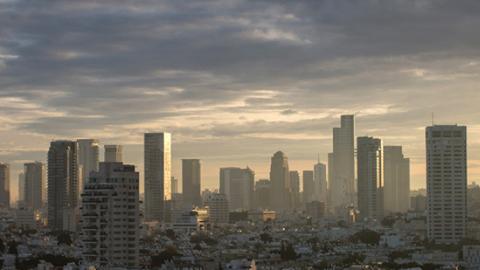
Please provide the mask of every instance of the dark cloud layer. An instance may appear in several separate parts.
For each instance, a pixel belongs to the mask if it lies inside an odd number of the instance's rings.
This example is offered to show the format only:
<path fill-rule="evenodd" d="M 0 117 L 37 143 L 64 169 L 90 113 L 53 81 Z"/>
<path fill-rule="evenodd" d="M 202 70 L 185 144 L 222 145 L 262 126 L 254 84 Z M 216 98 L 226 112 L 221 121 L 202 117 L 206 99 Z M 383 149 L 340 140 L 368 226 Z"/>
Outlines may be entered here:
<path fill-rule="evenodd" d="M 360 1 L 317 0 L 307 1 L 249 1 L 245 0 L 203 1 L 42 1 L 13 0 L 0 2 L 0 112 L 2 149 L 24 145 L 28 135 L 45 148 L 51 138 L 97 137 L 105 141 L 135 145 L 141 143 L 141 133 L 150 130 L 173 131 L 178 156 L 188 155 L 188 151 L 215 164 L 222 159 L 237 160 L 242 164 L 262 155 L 266 157 L 278 148 L 288 148 L 294 158 L 308 160 L 319 151 L 324 158 L 330 149 L 329 136 L 341 113 L 357 113 L 358 133 L 384 137 L 389 144 L 402 144 L 418 167 L 423 165 L 423 127 L 429 123 L 432 111 L 440 121 L 465 123 L 471 126 L 471 149 L 478 149 L 478 118 L 480 55 L 480 37 L 478 33 L 480 2 L 436 0 Z M 422 171 L 414 171 L 416 186 L 422 186 Z M 215 179 L 216 170 L 205 174 Z M 23 134 L 18 139 L 12 138 L 11 133 Z M 133 160 L 141 162 L 136 150 Z M 242 145 L 245 153 L 236 148 Z M 473 153 L 472 160 L 480 159 Z"/>

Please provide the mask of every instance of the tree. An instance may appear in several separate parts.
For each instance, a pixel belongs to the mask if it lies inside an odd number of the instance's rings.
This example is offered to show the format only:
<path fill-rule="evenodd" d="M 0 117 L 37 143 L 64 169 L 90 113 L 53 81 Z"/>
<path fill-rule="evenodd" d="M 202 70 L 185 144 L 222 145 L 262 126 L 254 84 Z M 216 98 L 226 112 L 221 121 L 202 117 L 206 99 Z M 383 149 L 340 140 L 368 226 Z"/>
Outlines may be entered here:
<path fill-rule="evenodd" d="M 274 241 L 273 240 L 272 236 L 270 234 L 266 233 L 261 233 L 260 236 L 261 241 L 265 243 L 270 242 Z"/>
<path fill-rule="evenodd" d="M 289 243 L 282 242 L 282 245 L 280 251 L 280 255 L 281 259 L 285 261 L 294 260 L 298 257 L 292 245 Z"/>
<path fill-rule="evenodd" d="M 161 267 L 164 263 L 168 261 L 172 261 L 175 256 L 179 256 L 182 255 L 178 253 L 175 247 L 171 246 L 168 246 L 161 252 L 157 255 L 151 256 L 151 264 L 152 268 L 159 267 Z"/>
<path fill-rule="evenodd" d="M 57 235 L 57 239 L 58 245 L 62 245 L 63 244 L 69 246 L 73 244 L 70 233 L 66 231 L 62 231 Z"/>
<path fill-rule="evenodd" d="M 363 230 L 356 233 L 350 237 L 350 240 L 354 242 L 360 242 L 371 245 L 378 245 L 378 244 L 380 240 L 380 234 L 372 230 L 366 229 Z"/>
<path fill-rule="evenodd" d="M 176 240 L 176 236 L 175 231 L 171 229 L 167 229 L 166 231 L 166 235 L 169 239 L 174 240 Z"/>

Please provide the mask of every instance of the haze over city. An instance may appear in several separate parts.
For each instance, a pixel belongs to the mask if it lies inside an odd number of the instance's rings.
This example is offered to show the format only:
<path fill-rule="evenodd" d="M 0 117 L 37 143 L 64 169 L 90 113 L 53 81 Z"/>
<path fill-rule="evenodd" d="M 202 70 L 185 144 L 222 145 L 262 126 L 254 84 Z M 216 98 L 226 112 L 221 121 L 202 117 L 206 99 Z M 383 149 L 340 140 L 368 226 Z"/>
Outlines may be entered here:
<path fill-rule="evenodd" d="M 437 123 L 456 123 L 469 125 L 469 181 L 475 181 L 480 175 L 478 90 L 480 38 L 476 31 L 478 3 L 466 0 L 462 6 L 449 1 L 291 1 L 145 1 L 141 3 L 125 1 L 72 1 L 48 6 L 42 1 L 0 1 L 0 120 L 0 157 L 18 172 L 25 161 L 46 159 L 45 152 L 51 139 L 98 138 L 102 144 L 125 144 L 126 161 L 143 168 L 142 137 L 145 131 L 167 131 L 173 134 L 173 175 L 180 177 L 180 158 L 202 158 L 203 187 L 216 188 L 219 167 L 238 165 L 252 167 L 260 179 L 268 176 L 269 158 L 278 149 L 288 154 L 293 169 L 301 170 L 311 167 L 319 155 L 324 163 L 331 148 L 331 132 L 340 114 L 356 114 L 356 134 L 381 137 L 386 144 L 403 145 L 404 151 L 411 159 L 411 188 L 425 187 L 424 126 L 431 124 L 433 112 Z"/>

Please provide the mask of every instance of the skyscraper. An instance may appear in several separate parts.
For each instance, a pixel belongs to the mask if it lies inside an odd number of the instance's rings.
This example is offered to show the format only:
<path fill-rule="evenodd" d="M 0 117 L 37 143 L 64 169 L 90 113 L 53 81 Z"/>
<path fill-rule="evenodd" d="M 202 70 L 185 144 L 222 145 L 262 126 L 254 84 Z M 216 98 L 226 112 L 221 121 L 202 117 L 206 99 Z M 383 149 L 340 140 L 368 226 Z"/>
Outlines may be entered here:
<path fill-rule="evenodd" d="M 255 184 L 255 204 L 254 204 L 256 208 L 265 209 L 269 209 L 271 200 L 270 199 L 271 188 L 271 184 L 269 180 L 267 179 L 260 179 L 262 180 L 258 180 Z"/>
<path fill-rule="evenodd" d="M 315 200 L 317 200 L 324 203 L 324 206 L 327 202 L 327 169 L 325 164 L 318 162 L 318 163 L 314 165 L 314 182 Z"/>
<path fill-rule="evenodd" d="M 0 207 L 10 208 L 10 165 L 5 163 L 0 163 Z"/>
<path fill-rule="evenodd" d="M 401 212 L 407 212 L 411 206 L 409 204 L 410 200 L 410 160 L 403 155 L 401 146 L 384 146 L 384 208 L 386 212 L 394 213 Z"/>
<path fill-rule="evenodd" d="M 77 145 L 76 141 L 52 141 L 48 153 L 48 225 L 51 230 L 70 230 L 76 221 L 72 219 L 75 215 L 74 212 L 78 202 L 79 192 L 78 174 L 77 153 Z"/>
<path fill-rule="evenodd" d="M 303 203 L 308 203 L 315 200 L 315 192 L 314 175 L 314 171 L 308 170 L 304 170 L 303 173 Z"/>
<path fill-rule="evenodd" d="M 254 172 L 250 169 L 248 167 L 244 169 L 231 167 L 229 168 L 220 168 L 220 193 L 225 194 L 229 203 L 229 208 L 232 210 L 248 210 L 253 209 L 254 195 Z"/>
<path fill-rule="evenodd" d="M 292 195 L 292 205 L 294 209 L 299 208 L 300 206 L 300 179 L 299 172 L 297 171 L 290 171 L 290 183 Z"/>
<path fill-rule="evenodd" d="M 121 145 L 105 145 L 104 148 L 104 161 L 107 162 L 123 162 L 123 146 Z"/>
<path fill-rule="evenodd" d="M 78 149 L 78 164 L 81 171 L 82 179 L 79 179 L 79 184 L 80 194 L 83 190 L 83 186 L 88 180 L 90 172 L 94 171 L 98 171 L 99 157 L 99 144 L 98 140 L 92 139 L 77 139 Z"/>
<path fill-rule="evenodd" d="M 333 172 L 330 184 L 331 202 L 331 208 L 334 209 L 344 208 L 346 206 L 355 202 L 355 189 L 354 185 L 355 179 L 354 148 L 354 138 L 355 134 L 354 129 L 354 115 L 341 115 L 341 126 L 339 127 L 333 128 L 333 148 L 332 159 L 333 163 L 332 166 Z"/>
<path fill-rule="evenodd" d="M 291 192 L 289 168 L 288 163 L 288 159 L 283 152 L 279 151 L 272 156 L 271 161 L 270 175 L 271 187 L 271 205 L 274 210 L 287 210 L 291 208 Z"/>
<path fill-rule="evenodd" d="M 182 159 L 182 190 L 184 203 L 187 205 L 200 207 L 202 206 L 201 193 L 201 165 L 199 159 Z"/>
<path fill-rule="evenodd" d="M 426 147 L 427 181 L 427 235 L 428 239 L 441 243 L 454 243 L 464 238 L 466 234 L 467 212 L 466 202 L 467 192 L 467 129 L 465 126 L 449 125 L 435 125 L 426 128 Z"/>
<path fill-rule="evenodd" d="M 151 221 L 160 221 L 164 218 L 165 212 L 165 201 L 171 200 L 171 189 L 170 185 L 171 177 L 171 133 L 144 133 L 144 154 L 145 192 L 145 212 L 146 220 Z"/>
<path fill-rule="evenodd" d="M 133 165 L 125 165 L 121 163 L 102 162 L 98 172 L 92 172 L 82 195 L 81 220 L 80 219 L 83 257 L 85 261 L 103 269 L 110 269 L 110 267 L 125 267 L 129 269 L 137 269 L 139 265 L 140 212 L 139 207 L 139 174 Z"/>
<path fill-rule="evenodd" d="M 24 163 L 24 178 L 25 176 L 24 185 L 24 198 L 25 206 L 34 210 L 38 210 L 42 208 L 46 196 L 42 193 L 44 193 L 45 187 L 45 178 L 46 172 L 45 167 L 43 163 L 36 161 L 38 162 Z"/>
<path fill-rule="evenodd" d="M 381 220 L 383 217 L 383 166 L 383 147 L 381 139 L 369 137 L 357 137 L 357 154 L 358 196 L 358 206 L 360 213 L 360 219 L 374 219 Z"/>
<path fill-rule="evenodd" d="M 19 204 L 21 202 L 23 203 L 25 199 L 25 175 L 22 171 L 22 173 L 19 173 L 18 180 L 19 183 L 18 188 L 18 200 Z"/>

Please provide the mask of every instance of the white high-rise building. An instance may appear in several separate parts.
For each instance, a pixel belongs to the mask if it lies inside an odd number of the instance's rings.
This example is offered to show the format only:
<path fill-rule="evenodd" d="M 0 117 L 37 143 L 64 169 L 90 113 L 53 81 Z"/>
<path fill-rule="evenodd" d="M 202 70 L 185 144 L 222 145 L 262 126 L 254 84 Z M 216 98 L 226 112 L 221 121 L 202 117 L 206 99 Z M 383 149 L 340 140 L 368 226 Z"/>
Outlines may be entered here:
<path fill-rule="evenodd" d="M 383 152 L 383 147 L 381 139 L 369 137 L 357 137 L 357 154 L 358 196 L 358 208 L 360 212 L 360 220 L 367 219 L 374 219 L 381 220 L 383 217 L 383 170 L 384 163 Z"/>
<path fill-rule="evenodd" d="M 464 238 L 466 234 L 467 213 L 467 129 L 465 126 L 449 125 L 435 125 L 426 128 L 426 153 L 427 175 L 427 235 L 428 239 L 440 243 L 455 243 Z"/>
<path fill-rule="evenodd" d="M 229 203 L 229 208 L 233 210 L 248 210 L 253 209 L 254 204 L 254 172 L 248 167 L 244 169 L 240 168 L 220 168 L 220 193 L 225 194 Z"/>
<path fill-rule="evenodd" d="M 41 162 L 35 161 L 37 162 L 24 163 L 24 198 L 25 206 L 34 210 L 40 210 L 43 206 L 46 196 L 44 193 L 46 181 L 46 170 L 44 164 Z"/>
<path fill-rule="evenodd" d="M 205 202 L 205 206 L 208 206 L 209 222 L 213 224 L 225 224 L 229 222 L 229 204 L 226 195 L 221 193 L 210 193 L 206 198 Z"/>
<path fill-rule="evenodd" d="M 10 206 L 10 165 L 6 163 L 0 163 L 0 208 L 2 207 L 9 208 Z"/>
<path fill-rule="evenodd" d="M 170 185 L 171 177 L 171 133 L 144 133 L 144 155 L 145 193 L 145 216 L 147 221 L 161 221 L 165 216 L 165 201 L 171 200 L 171 189 Z"/>
<path fill-rule="evenodd" d="M 76 223 L 75 218 L 76 216 L 75 211 L 78 205 L 79 191 L 77 152 L 77 141 L 52 141 L 48 153 L 48 227 L 52 230 L 71 230 Z"/>
<path fill-rule="evenodd" d="M 107 162 L 123 162 L 123 146 L 121 145 L 105 145 L 104 148 L 104 161 Z"/>
<path fill-rule="evenodd" d="M 98 172 L 92 172 L 82 195 L 81 218 L 80 224 L 81 228 L 80 236 L 83 244 L 82 254 L 85 262 L 94 265 L 100 269 L 109 269 L 113 267 L 120 267 L 128 269 L 137 269 L 139 265 L 140 212 L 139 207 L 139 174 L 133 165 L 125 165 L 119 162 L 102 162 Z"/>
<path fill-rule="evenodd" d="M 345 209 L 346 206 L 354 204 L 355 200 L 355 185 L 354 138 L 355 136 L 354 115 L 341 115 L 341 126 L 333 128 L 333 139 L 332 168 L 333 172 L 330 184 L 330 193 L 331 200 L 330 205 L 333 210 Z"/>
<path fill-rule="evenodd" d="M 94 139 L 77 139 L 78 149 L 78 164 L 80 171 L 81 179 L 79 176 L 79 186 L 80 194 L 83 190 L 83 186 L 88 180 L 90 172 L 94 171 L 98 171 L 99 157 L 99 144 L 98 140 Z"/>
<path fill-rule="evenodd" d="M 384 146 L 384 206 L 385 212 L 392 213 L 407 212 L 410 207 L 410 160 L 403 155 L 401 146 Z"/>
<path fill-rule="evenodd" d="M 314 165 L 314 178 L 315 200 L 322 202 L 325 204 L 327 203 L 327 169 L 325 164 L 318 162 L 318 163 Z"/>

